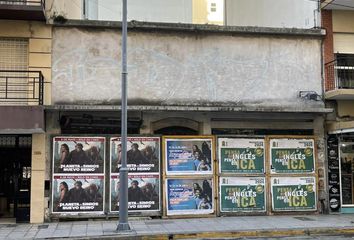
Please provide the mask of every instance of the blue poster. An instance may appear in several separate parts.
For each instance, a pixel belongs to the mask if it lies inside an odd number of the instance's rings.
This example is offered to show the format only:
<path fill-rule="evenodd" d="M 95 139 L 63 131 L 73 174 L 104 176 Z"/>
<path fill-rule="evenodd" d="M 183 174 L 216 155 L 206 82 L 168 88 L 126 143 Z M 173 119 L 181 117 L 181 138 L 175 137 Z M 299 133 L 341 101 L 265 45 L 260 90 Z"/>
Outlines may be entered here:
<path fill-rule="evenodd" d="M 181 174 L 179 175 L 188 174 L 213 174 L 213 158 L 212 139 L 188 139 L 182 138 L 184 139 L 165 139 L 165 154 L 166 170 L 167 174 Z"/>
<path fill-rule="evenodd" d="M 213 188 L 212 179 L 166 179 L 167 195 L 167 215 L 204 214 L 210 214 L 214 212 L 213 193 Z"/>

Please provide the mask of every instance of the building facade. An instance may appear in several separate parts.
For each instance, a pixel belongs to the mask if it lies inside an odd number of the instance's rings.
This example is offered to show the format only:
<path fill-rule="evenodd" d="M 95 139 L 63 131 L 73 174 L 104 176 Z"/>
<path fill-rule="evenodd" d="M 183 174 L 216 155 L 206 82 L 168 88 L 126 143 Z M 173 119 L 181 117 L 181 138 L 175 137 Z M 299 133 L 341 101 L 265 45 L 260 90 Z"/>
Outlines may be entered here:
<path fill-rule="evenodd" d="M 274 138 L 305 139 L 312 138 L 316 165 L 308 172 L 296 171 L 288 181 L 317 178 L 320 183 L 317 187 L 314 204 L 308 211 L 325 211 L 327 202 L 324 169 L 324 114 L 329 111 L 319 97 L 322 91 L 321 74 L 321 54 L 323 34 L 322 30 L 282 29 L 257 28 L 228 27 L 216 28 L 203 25 L 135 23 L 129 28 L 128 69 L 129 74 L 128 93 L 128 132 L 133 136 L 174 136 L 172 140 L 181 135 L 207 137 L 205 136 L 265 139 L 270 142 Z M 93 25 L 88 21 L 69 21 L 63 24 L 55 24 L 53 28 L 52 61 L 52 105 L 47 107 L 46 130 L 57 142 L 64 141 L 61 137 L 105 137 L 107 142 L 112 137 L 119 137 L 120 110 L 120 46 L 120 23 L 111 23 L 105 27 Z M 165 189 L 170 181 L 195 179 L 189 174 L 183 177 L 174 175 L 165 166 L 167 158 L 162 151 L 161 156 L 161 189 Z M 263 160 L 265 166 L 260 173 L 234 175 L 238 177 L 254 177 L 266 180 L 267 184 L 272 180 L 285 176 L 271 170 L 268 158 Z M 277 214 L 278 211 L 270 206 L 271 199 L 270 190 L 265 191 L 264 197 L 268 203 L 262 211 L 251 212 L 251 214 Z M 54 184 L 55 177 L 64 179 L 60 172 L 54 172 L 54 178 L 51 174 L 51 156 L 47 155 L 46 179 Z M 167 206 L 169 197 L 161 193 L 161 210 L 158 215 L 174 215 L 173 211 Z M 103 213 L 89 214 L 90 218 L 115 214 L 106 196 Z M 74 217 L 70 213 L 49 209 L 47 217 Z M 217 196 L 219 177 L 212 172 L 204 177 L 215 184 L 213 190 Z M 211 214 L 223 215 L 215 199 Z M 106 194 L 111 195 L 113 191 L 106 179 Z M 106 167 L 105 178 L 109 178 L 109 168 Z M 226 174 L 220 176 L 226 179 L 232 176 Z M 48 138 L 47 147 L 53 142 Z M 211 164 L 216 171 L 217 165 Z M 54 190 L 59 188 L 59 181 L 56 186 Z M 71 151 L 73 145 L 68 144 Z M 237 210 L 234 214 L 243 212 Z"/>
<path fill-rule="evenodd" d="M 19 222 L 30 221 L 34 223 L 43 223 L 43 211 L 45 204 L 44 196 L 45 186 L 44 174 L 45 170 L 45 126 L 44 105 L 51 105 L 51 90 L 50 86 L 51 76 L 51 55 L 52 33 L 51 26 L 46 24 L 43 1 L 24 1 L 20 3 L 11 1 L 1 1 L 0 6 L 0 114 L 0 146 L 1 158 L 0 173 L 1 177 L 0 196 L 1 205 L 0 210 L 0 221 L 11 222 L 15 220 Z"/>
<path fill-rule="evenodd" d="M 323 69 L 322 50 L 325 33 L 322 29 L 231 26 L 223 26 L 159 22 L 153 23 L 149 21 L 129 23 L 128 30 L 128 126 L 130 158 L 141 162 L 132 167 L 129 180 L 131 195 L 137 200 L 131 203 L 131 214 L 135 215 L 172 217 L 176 215 L 195 216 L 213 215 L 278 214 L 300 212 L 318 213 L 328 211 L 325 121 L 325 115 L 331 112 L 322 99 L 324 91 L 322 77 Z M 0 67 L 7 71 L 12 66 L 21 67 L 21 72 L 13 77 L 22 78 L 23 71 L 38 70 L 43 76 L 43 95 L 32 103 L 26 91 L 26 101 L 10 102 L 10 98 L 19 99 L 18 95 L 13 96 L 9 88 L 2 89 L 1 116 L 7 116 L 1 122 L 2 151 L 9 155 L 9 165 L 13 163 L 12 153 L 19 152 L 26 136 L 29 165 L 20 165 L 23 176 L 31 179 L 30 198 L 26 206 L 32 223 L 65 218 L 105 218 L 117 215 L 119 192 L 118 172 L 119 166 L 121 31 L 121 22 L 83 20 L 81 12 L 76 19 L 62 19 L 50 14 L 48 23 L 26 19 L 1 20 L 3 40 Z M 11 190 L 7 190 L 2 201 L 2 210 L 9 204 L 16 208 L 23 205 L 14 202 Z M 20 125 L 24 116 L 17 111 L 26 111 L 25 118 L 37 120 L 28 127 Z M 186 205 L 177 204 L 186 199 L 178 194 L 181 186 L 189 193 Z M 246 196 L 242 188 L 251 185 L 255 196 Z M 48 15 L 53 9 L 48 2 L 40 10 Z M 2 77 L 4 85 L 10 82 L 12 72 Z M 12 40 L 17 44 L 12 53 L 9 46 Z M 23 88 L 14 88 L 19 95 Z M 25 77 L 31 77 L 32 72 L 26 73 Z M 38 115 L 27 114 L 38 111 Z M 18 84 L 16 78 L 11 84 Z"/>
<path fill-rule="evenodd" d="M 329 183 L 331 210 L 335 212 L 353 212 L 353 176 L 352 172 L 353 154 L 353 135 L 354 127 L 353 120 L 354 112 L 353 83 L 354 79 L 353 70 L 353 57 L 354 49 L 352 44 L 354 37 L 354 27 L 353 23 L 354 13 L 354 4 L 350 1 L 336 1 L 330 2 L 326 1 L 322 4 L 324 9 L 322 13 L 323 27 L 326 28 L 327 34 L 324 44 L 325 78 L 325 97 L 327 105 L 335 109 L 334 113 L 327 116 L 326 124 L 328 135 L 328 153 Z"/>

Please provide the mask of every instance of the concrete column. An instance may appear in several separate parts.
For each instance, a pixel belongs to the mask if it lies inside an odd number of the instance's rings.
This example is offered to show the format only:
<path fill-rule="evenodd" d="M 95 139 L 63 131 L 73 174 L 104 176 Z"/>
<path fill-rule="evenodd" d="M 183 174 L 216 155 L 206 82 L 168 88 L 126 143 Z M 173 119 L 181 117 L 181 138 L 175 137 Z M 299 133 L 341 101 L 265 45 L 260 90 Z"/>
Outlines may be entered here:
<path fill-rule="evenodd" d="M 210 135 L 211 133 L 211 123 L 210 118 L 207 114 L 206 116 L 203 116 L 199 125 L 199 133 L 203 135 Z"/>
<path fill-rule="evenodd" d="M 324 213 L 328 212 L 328 201 L 327 180 L 326 174 L 327 170 L 326 147 L 325 141 L 324 120 L 325 119 L 321 116 L 320 116 L 314 119 L 314 134 L 316 138 L 317 156 L 317 165 L 318 183 L 317 188 L 318 186 L 318 194 L 319 208 L 320 212 Z"/>
<path fill-rule="evenodd" d="M 153 130 L 151 124 L 151 118 L 150 114 L 146 114 L 145 112 L 143 119 L 143 124 L 140 129 L 140 134 L 153 134 Z"/>
<path fill-rule="evenodd" d="M 45 134 L 32 134 L 32 161 L 31 184 L 31 195 L 30 218 L 30 223 L 43 223 L 44 219 L 44 210 L 45 206 L 44 201 L 44 185 L 46 164 L 45 163 Z"/>
<path fill-rule="evenodd" d="M 52 183 L 52 172 L 51 170 L 52 154 L 51 150 L 52 140 L 51 136 L 57 135 L 61 135 L 61 131 L 59 123 L 59 119 L 60 117 L 59 112 L 47 112 L 46 115 L 46 134 L 45 143 L 46 147 L 44 148 L 45 152 L 45 169 L 44 180 L 48 180 Z M 45 192 L 44 190 L 44 221 L 49 221 L 50 219 L 50 208 L 47 208 L 50 202 L 50 199 L 51 195 L 50 191 L 46 190 Z"/>

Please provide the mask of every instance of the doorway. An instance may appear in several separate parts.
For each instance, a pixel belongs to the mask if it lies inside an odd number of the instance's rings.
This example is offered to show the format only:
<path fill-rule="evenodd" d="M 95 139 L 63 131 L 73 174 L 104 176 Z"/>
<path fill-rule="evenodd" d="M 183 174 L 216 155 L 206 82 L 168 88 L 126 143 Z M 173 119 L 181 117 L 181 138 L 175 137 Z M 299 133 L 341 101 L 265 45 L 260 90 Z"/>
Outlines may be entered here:
<path fill-rule="evenodd" d="M 354 187 L 353 189 L 354 181 L 354 142 L 350 142 L 346 141 L 347 142 L 341 142 L 339 145 L 340 161 L 341 193 L 341 198 L 342 206 L 344 207 L 348 207 L 353 208 L 354 206 Z M 334 178 L 336 177 L 331 175 L 332 176 L 329 177 Z"/>
<path fill-rule="evenodd" d="M 30 195 L 31 173 L 31 143 L 32 139 L 30 135 L 0 135 L 0 223 L 25 222 L 29 222 L 30 216 Z"/>

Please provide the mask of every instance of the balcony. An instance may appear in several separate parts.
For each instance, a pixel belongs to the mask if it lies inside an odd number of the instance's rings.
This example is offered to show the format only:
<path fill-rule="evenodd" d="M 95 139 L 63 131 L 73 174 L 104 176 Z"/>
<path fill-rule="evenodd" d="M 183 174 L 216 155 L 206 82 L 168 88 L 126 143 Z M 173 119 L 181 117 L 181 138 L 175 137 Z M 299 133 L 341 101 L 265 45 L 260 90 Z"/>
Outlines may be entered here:
<path fill-rule="evenodd" d="M 326 64 L 325 65 L 326 86 L 326 90 L 327 90 L 325 95 L 326 99 L 331 100 L 354 100 L 354 56 L 347 56 L 345 57 L 337 57 L 337 59 Z"/>
<path fill-rule="evenodd" d="M 0 19 L 17 20 L 28 20 L 41 21 L 45 21 L 45 0 L 0 0 Z"/>
<path fill-rule="evenodd" d="M 321 7 L 322 9 L 331 10 L 354 10 L 354 2 L 351 0 L 322 0 Z"/>
<path fill-rule="evenodd" d="M 23 106 L 29 105 L 33 106 L 38 105 L 43 105 L 44 79 L 43 74 L 39 71 L 16 71 L 0 70 L 0 105 L 10 106 L 8 105 Z"/>

